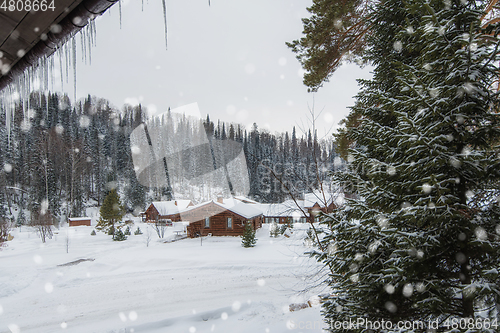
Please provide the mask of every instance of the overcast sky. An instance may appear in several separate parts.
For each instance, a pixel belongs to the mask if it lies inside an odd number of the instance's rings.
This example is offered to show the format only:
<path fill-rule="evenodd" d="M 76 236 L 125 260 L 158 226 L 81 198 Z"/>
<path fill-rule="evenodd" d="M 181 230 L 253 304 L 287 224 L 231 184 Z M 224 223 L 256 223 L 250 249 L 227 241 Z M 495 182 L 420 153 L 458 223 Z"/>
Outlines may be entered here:
<path fill-rule="evenodd" d="M 312 107 L 314 97 L 316 113 L 324 109 L 317 128 L 322 133 L 345 117 L 358 89 L 356 78 L 367 78 L 371 75 L 367 69 L 362 70 L 353 65 L 344 66 L 313 96 L 302 83 L 301 68 L 293 53 L 286 47 L 285 42 L 301 37 L 302 27 L 301 18 L 307 16 L 306 8 L 312 2 L 308 0 L 211 0 L 211 6 L 204 0 L 167 1 L 168 39 L 168 50 L 165 43 L 162 5 L 160 0 L 144 1 L 143 11 L 140 0 L 122 0 L 121 29 L 120 24 L 119 5 L 115 6 L 96 21 L 97 33 L 96 45 L 92 50 L 92 64 L 78 63 L 78 99 L 89 94 L 109 99 L 114 106 L 121 108 L 125 102 L 132 104 L 139 102 L 153 112 L 159 113 L 186 104 L 197 102 L 202 115 L 210 114 L 211 118 L 240 123 L 248 127 L 254 122 L 272 132 L 290 130 L 294 127 L 307 121 L 308 107 Z M 70 96 L 72 96 L 72 87 L 66 87 Z"/>

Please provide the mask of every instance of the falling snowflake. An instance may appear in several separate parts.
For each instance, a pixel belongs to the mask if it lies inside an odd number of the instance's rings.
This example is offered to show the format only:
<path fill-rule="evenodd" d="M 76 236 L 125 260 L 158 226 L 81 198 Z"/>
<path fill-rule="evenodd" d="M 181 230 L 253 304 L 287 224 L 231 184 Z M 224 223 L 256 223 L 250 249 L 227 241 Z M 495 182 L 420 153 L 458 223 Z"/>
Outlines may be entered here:
<path fill-rule="evenodd" d="M 4 171 L 7 173 L 10 173 L 12 170 L 12 165 L 8 163 L 5 163 L 3 169 L 4 167 Z"/>
<path fill-rule="evenodd" d="M 48 293 L 52 293 L 54 289 L 53 284 L 49 282 L 45 284 L 44 288 L 47 294 Z"/>
<path fill-rule="evenodd" d="M 84 115 L 82 115 L 79 119 L 79 123 L 80 127 L 85 128 L 89 127 L 90 123 L 90 118 L 88 116 Z"/>
<path fill-rule="evenodd" d="M 414 33 L 414 28 L 411 26 L 409 26 L 406 30 L 407 33 L 411 35 L 412 34 Z"/>
<path fill-rule="evenodd" d="M 329 244 L 327 249 L 329 257 L 330 256 L 334 256 L 337 250 L 337 248 L 335 244 L 331 243 L 332 244 Z"/>
<path fill-rule="evenodd" d="M 426 194 L 432 193 L 431 192 L 432 190 L 432 186 L 430 184 L 426 183 L 425 182 L 422 186 L 422 191 Z"/>
<path fill-rule="evenodd" d="M 458 252 L 455 257 L 456 261 L 460 264 L 462 265 L 462 264 L 466 263 L 467 259 L 464 253 L 460 252 Z"/>
<path fill-rule="evenodd" d="M 36 254 L 38 255 L 34 255 L 33 258 L 34 262 L 39 265 L 43 263 L 43 259 L 40 255 Z"/>
<path fill-rule="evenodd" d="M 189 328 L 189 332 L 191 333 L 195 333 L 196 331 L 196 327 L 192 326 Z"/>
<path fill-rule="evenodd" d="M 64 129 L 64 128 L 61 124 L 57 124 L 55 128 L 56 133 L 60 135 L 63 133 Z"/>
<path fill-rule="evenodd" d="M 141 153 L 141 150 L 139 146 L 135 145 L 133 145 L 132 147 L 131 145 L 131 150 L 132 154 L 135 154 L 136 155 Z"/>
<path fill-rule="evenodd" d="M 385 307 L 389 312 L 394 313 L 397 311 L 397 306 L 392 302 L 389 301 L 385 303 Z"/>
<path fill-rule="evenodd" d="M 393 49 L 397 52 L 401 52 L 403 47 L 402 42 L 400 41 L 395 41 L 393 45 Z"/>
<path fill-rule="evenodd" d="M 225 312 L 224 311 L 221 315 L 221 319 L 223 320 L 227 320 L 228 318 L 228 314 Z"/>
<path fill-rule="evenodd" d="M 440 94 L 440 90 L 437 88 L 433 88 L 429 90 L 429 94 L 432 98 L 436 98 Z"/>
<path fill-rule="evenodd" d="M 385 292 L 389 294 L 393 294 L 395 292 L 395 288 L 392 284 L 388 284 L 384 286 L 384 288 Z"/>
<path fill-rule="evenodd" d="M 137 320 L 138 316 L 137 312 L 135 311 L 130 311 L 128 316 L 129 320 L 133 321 Z"/>
<path fill-rule="evenodd" d="M 423 67 L 425 70 L 430 71 L 432 70 L 432 66 L 430 64 L 426 63 Z"/>
<path fill-rule="evenodd" d="M 387 174 L 391 176 L 394 176 L 397 172 L 395 167 L 393 166 L 389 166 L 387 169 Z"/>
<path fill-rule="evenodd" d="M 241 302 L 237 301 L 235 301 L 234 303 L 233 301 L 232 308 L 233 312 L 238 312 L 241 308 Z"/>
<path fill-rule="evenodd" d="M 415 288 L 417 291 L 417 292 L 421 293 L 425 291 L 426 288 L 425 287 L 424 283 L 420 282 L 416 284 Z"/>
<path fill-rule="evenodd" d="M 487 240 L 488 236 L 486 231 L 485 229 L 481 227 L 477 227 L 475 230 L 475 234 L 477 238 L 477 239 L 482 241 Z"/>
<path fill-rule="evenodd" d="M 381 216 L 377 217 L 377 225 L 382 229 L 386 228 L 388 225 L 388 219 L 384 216 Z"/>
<path fill-rule="evenodd" d="M 334 27 L 337 29 L 341 29 L 342 27 L 342 20 L 340 19 L 335 19 L 334 22 Z"/>
<path fill-rule="evenodd" d="M 66 322 L 62 322 L 60 326 L 61 326 L 62 329 L 66 329 L 68 325 L 67 324 Z"/>
<path fill-rule="evenodd" d="M 405 297 L 411 297 L 413 293 L 413 285 L 410 283 L 408 283 L 404 285 L 403 290 L 402 292 Z"/>
<path fill-rule="evenodd" d="M 262 279 L 258 279 L 257 282 L 258 286 L 259 286 L 263 287 L 265 284 L 266 283 L 264 279 L 260 278 Z"/>
<path fill-rule="evenodd" d="M 450 160 L 450 164 L 455 168 L 460 168 L 462 164 L 457 158 L 453 157 L 451 157 Z"/>

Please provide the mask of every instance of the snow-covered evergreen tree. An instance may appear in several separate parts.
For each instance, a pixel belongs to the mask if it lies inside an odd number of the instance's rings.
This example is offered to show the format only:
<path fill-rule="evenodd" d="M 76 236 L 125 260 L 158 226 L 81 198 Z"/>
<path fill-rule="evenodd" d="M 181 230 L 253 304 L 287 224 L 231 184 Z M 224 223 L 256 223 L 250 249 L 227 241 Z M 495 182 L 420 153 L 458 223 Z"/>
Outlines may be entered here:
<path fill-rule="evenodd" d="M 256 243 L 255 232 L 253 229 L 252 225 L 250 223 L 246 223 L 243 235 L 241 236 L 242 240 L 242 246 L 246 248 L 250 247 L 254 247 Z"/>
<path fill-rule="evenodd" d="M 477 1 L 408 1 L 390 0 L 379 4 L 374 18 L 372 44 L 367 56 L 376 66 L 373 80 L 364 82 L 353 111 L 360 123 L 346 129 L 346 137 L 355 144 L 349 151 L 349 164 L 347 172 L 335 174 L 334 179 L 357 195 L 340 209 L 324 217 L 322 223 L 329 232 L 322 240 L 317 256 L 330 271 L 329 283 L 333 294 L 324 301 L 324 314 L 327 322 L 332 323 L 354 317 L 362 317 L 372 321 L 389 320 L 438 320 L 441 328 L 451 324 L 451 318 L 497 318 L 500 299 L 499 269 L 500 265 L 500 209 L 496 200 L 500 178 L 497 148 L 499 137 L 499 113 L 500 101 L 495 84 L 498 79 L 499 44 L 494 27 L 481 29 L 480 19 L 484 3 Z M 498 328 L 478 329 L 472 324 L 469 331 L 494 331 Z"/>
<path fill-rule="evenodd" d="M 108 194 L 105 198 L 103 204 L 100 209 L 100 218 L 98 223 L 95 229 L 102 230 L 108 233 L 111 229 L 116 234 L 116 229 L 115 224 L 121 221 L 121 220 L 124 215 L 124 209 L 122 205 L 119 197 L 117 193 L 116 189 L 111 189 Z"/>

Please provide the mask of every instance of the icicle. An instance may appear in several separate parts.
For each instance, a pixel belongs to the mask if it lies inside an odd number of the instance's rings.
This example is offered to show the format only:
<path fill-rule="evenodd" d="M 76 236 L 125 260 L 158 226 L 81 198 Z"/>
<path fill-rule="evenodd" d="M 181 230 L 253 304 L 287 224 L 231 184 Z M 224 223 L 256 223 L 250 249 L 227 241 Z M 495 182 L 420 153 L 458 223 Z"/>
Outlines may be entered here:
<path fill-rule="evenodd" d="M 119 7 L 119 14 L 120 30 L 122 27 L 122 7 L 121 2 L 120 0 L 118 1 Z"/>
<path fill-rule="evenodd" d="M 165 37 L 166 49 L 168 49 L 168 38 L 167 21 L 167 13 L 166 0 L 162 0 L 163 11 L 164 19 Z"/>
<path fill-rule="evenodd" d="M 76 40 L 74 36 L 72 39 L 72 43 L 73 59 L 72 57 L 73 63 L 73 71 L 74 91 L 74 103 L 76 106 L 77 96 L 77 61 L 76 59 L 77 57 Z"/>
<path fill-rule="evenodd" d="M 58 49 L 57 52 L 57 53 L 59 57 L 60 76 L 61 82 L 61 88 L 63 91 L 64 87 L 63 70 L 63 54 L 62 49 Z"/>

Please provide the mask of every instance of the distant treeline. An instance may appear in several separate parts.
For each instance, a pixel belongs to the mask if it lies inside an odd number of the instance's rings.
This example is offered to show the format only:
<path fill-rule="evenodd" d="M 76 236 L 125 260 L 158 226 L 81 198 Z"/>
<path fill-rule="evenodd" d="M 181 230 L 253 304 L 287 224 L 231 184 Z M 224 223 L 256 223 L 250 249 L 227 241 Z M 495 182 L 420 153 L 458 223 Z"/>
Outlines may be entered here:
<path fill-rule="evenodd" d="M 171 195 L 168 188 L 147 188 L 138 183 L 134 169 L 129 135 L 140 124 L 148 121 L 145 110 L 140 106 L 125 105 L 121 110 L 114 108 L 107 100 L 90 96 L 73 106 L 67 95 L 32 93 L 29 101 L 24 101 L 24 107 L 18 103 L 8 128 L 5 109 L 0 109 L 0 197 L 0 216 L 7 217 L 18 216 L 19 224 L 28 222 L 23 210 L 38 212 L 41 208 L 47 209 L 55 216 L 81 216 L 87 206 L 100 205 L 110 188 L 116 187 L 126 208 L 130 211 L 143 211 L 148 201 L 165 199 Z M 310 191 L 318 187 L 318 181 L 328 181 L 336 156 L 332 139 L 318 140 L 315 133 L 310 132 L 298 134 L 295 128 L 290 132 L 272 134 L 258 128 L 256 123 L 249 132 L 240 125 L 219 121 L 215 123 L 208 116 L 201 120 L 207 137 L 219 140 L 231 140 L 241 143 L 245 153 L 250 182 L 249 197 L 262 202 L 281 202 L 290 196 L 290 192 L 295 195 Z M 176 137 L 190 137 L 197 128 L 191 119 L 181 117 L 172 127 Z M 20 209 L 24 213 L 14 213 Z"/>

